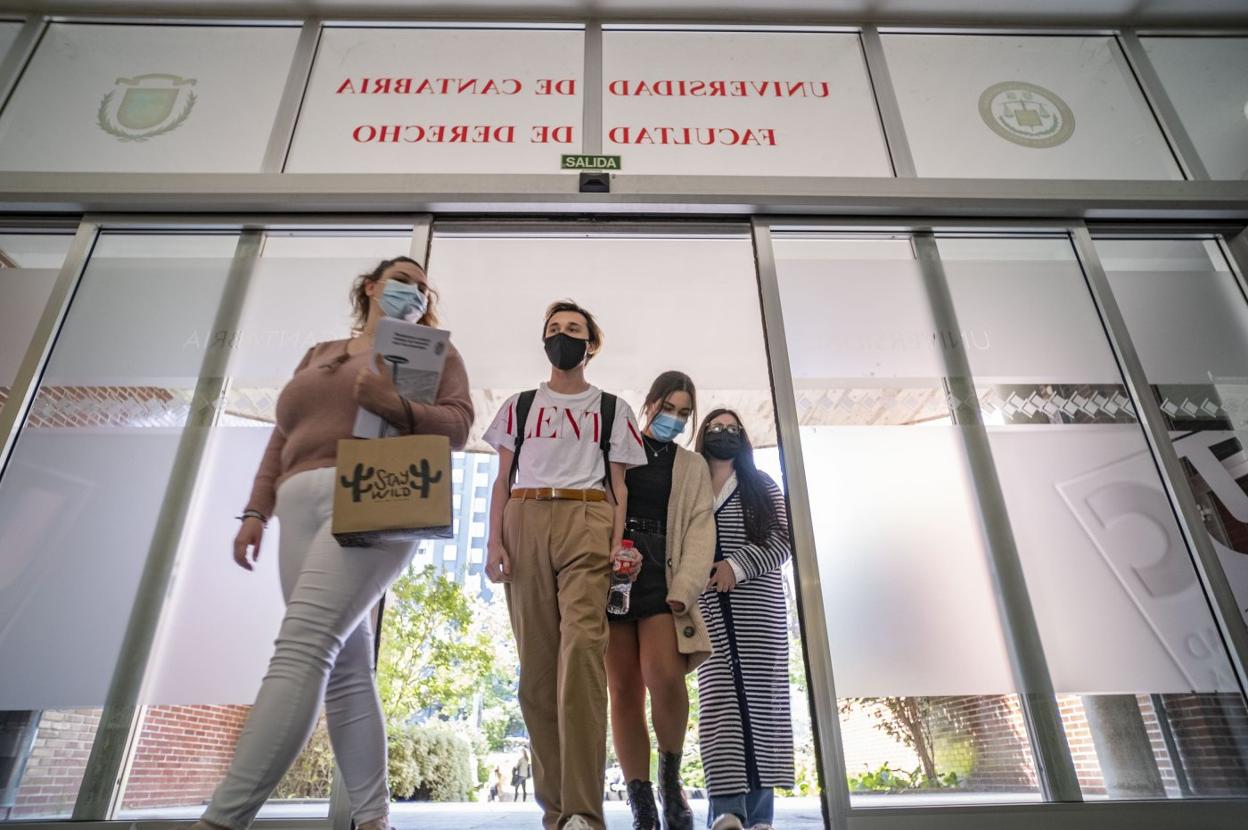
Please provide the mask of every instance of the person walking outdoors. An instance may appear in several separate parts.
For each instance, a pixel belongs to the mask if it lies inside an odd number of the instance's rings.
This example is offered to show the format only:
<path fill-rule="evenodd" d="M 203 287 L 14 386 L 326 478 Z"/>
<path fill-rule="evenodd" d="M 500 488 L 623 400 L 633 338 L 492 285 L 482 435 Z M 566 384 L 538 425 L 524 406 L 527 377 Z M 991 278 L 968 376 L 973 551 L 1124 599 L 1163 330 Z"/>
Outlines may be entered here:
<path fill-rule="evenodd" d="M 793 735 L 790 713 L 787 607 L 780 567 L 792 556 L 786 508 L 781 488 L 753 464 L 753 449 L 739 416 L 731 410 L 717 409 L 707 415 L 698 434 L 697 448 L 708 461 L 715 500 L 717 544 L 709 586 L 698 600 L 713 643 L 714 655 L 698 668 L 701 752 L 709 796 L 708 824 L 715 830 L 769 830 L 774 820 L 774 789 L 794 787 Z"/>
<path fill-rule="evenodd" d="M 528 789 L 528 781 L 532 774 L 532 769 L 528 751 L 522 748 L 520 752 L 520 756 L 513 770 L 513 801 L 527 801 Z"/>
<path fill-rule="evenodd" d="M 711 644 L 698 603 L 714 557 L 715 541 L 711 481 L 707 464 L 701 456 L 675 443 L 696 411 L 696 390 L 691 379 L 680 371 L 666 371 L 653 380 L 643 406 L 646 465 L 627 471 L 626 480 L 629 494 L 626 536 L 642 554 L 642 564 L 630 592 L 629 609 L 622 615 L 611 615 L 607 663 L 613 743 L 625 776 L 634 830 L 658 830 L 660 823 L 650 776 L 651 745 L 646 720 L 646 696 L 649 691 L 651 718 L 659 749 L 658 776 L 663 830 L 692 830 L 693 817 L 679 776 L 690 705 L 684 676 L 710 657 Z"/>
<path fill-rule="evenodd" d="M 605 656 L 608 639 L 606 608 L 613 563 L 635 561 L 622 547 L 628 497 L 625 470 L 647 463 L 635 416 L 627 403 L 591 385 L 585 378 L 586 365 L 601 351 L 604 336 L 591 313 L 571 301 L 561 301 L 548 307 L 542 327 L 543 346 L 552 367 L 549 380 L 537 389 L 510 397 L 502 406 L 484 437 L 499 452 L 499 473 L 493 485 L 486 570 L 489 579 L 503 582 L 520 662 L 519 701 L 531 741 L 535 798 L 543 809 L 545 830 L 604 830 L 603 805 L 607 703 Z"/>
<path fill-rule="evenodd" d="M 356 329 L 353 337 L 317 344 L 309 350 L 277 398 L 276 426 L 262 458 L 232 551 L 239 567 L 252 571 L 268 520 L 276 514 L 281 526 L 278 555 L 281 586 L 286 604 L 272 659 L 225 776 L 195 830 L 245 830 L 309 740 L 324 702 L 330 740 L 347 789 L 353 819 L 359 830 L 388 829 L 387 753 L 384 720 L 372 672 L 373 636 L 370 611 L 391 582 L 402 573 L 414 554 L 416 542 L 388 544 L 363 549 L 341 547 L 330 533 L 337 441 L 351 436 L 358 407 L 365 407 L 405 433 L 445 434 L 456 449 L 465 445 L 473 417 L 464 362 L 452 346 L 434 404 L 404 400 L 372 354 L 375 326 L 384 314 L 437 326 L 436 297 L 420 264 L 406 256 L 380 262 L 372 271 L 357 278 L 351 293 Z"/>

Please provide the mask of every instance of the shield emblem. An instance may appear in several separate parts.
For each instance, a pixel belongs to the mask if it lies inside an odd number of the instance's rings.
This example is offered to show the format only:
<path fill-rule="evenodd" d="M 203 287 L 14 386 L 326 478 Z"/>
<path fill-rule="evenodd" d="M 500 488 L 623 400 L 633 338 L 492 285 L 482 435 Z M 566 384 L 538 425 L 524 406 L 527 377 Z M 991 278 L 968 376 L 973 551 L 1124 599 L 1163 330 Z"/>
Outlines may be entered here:
<path fill-rule="evenodd" d="M 117 112 L 117 121 L 127 129 L 138 131 L 150 129 L 164 122 L 172 112 L 174 104 L 179 94 L 179 90 L 172 88 L 132 88 L 126 90 Z"/>
<path fill-rule="evenodd" d="M 114 90 L 104 96 L 97 115 L 97 121 L 101 129 L 118 139 L 126 142 L 141 141 L 177 129 L 189 116 L 197 97 L 192 90 L 197 80 L 170 74 L 156 73 L 116 79 Z"/>

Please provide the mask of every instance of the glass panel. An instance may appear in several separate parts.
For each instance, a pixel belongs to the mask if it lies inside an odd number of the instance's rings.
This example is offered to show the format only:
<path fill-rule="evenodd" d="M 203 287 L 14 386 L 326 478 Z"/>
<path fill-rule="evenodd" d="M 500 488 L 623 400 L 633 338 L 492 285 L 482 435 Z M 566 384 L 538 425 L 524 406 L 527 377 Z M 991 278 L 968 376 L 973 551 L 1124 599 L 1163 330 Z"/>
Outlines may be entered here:
<path fill-rule="evenodd" d="M 0 410 L 5 406 L 10 388 L 22 361 L 73 238 L 70 234 L 11 234 L 0 234 Z"/>
<path fill-rule="evenodd" d="M 0 707 L 10 719 L 34 711 L 39 721 L 26 720 L 34 740 L 18 750 L 17 761 L 29 760 L 17 805 L 18 813 L 66 814 L 71 808 L 98 716 L 80 711 L 103 704 L 146 558 L 204 355 L 188 345 L 188 331 L 210 329 L 235 249 L 237 236 L 145 235 L 102 235 L 89 262 L 0 485 L 0 673 Z"/>
<path fill-rule="evenodd" d="M 381 260 L 410 252 L 410 228 L 386 232 L 269 235 L 255 270 L 238 328 L 227 333 L 189 327 L 186 348 L 199 354 L 218 349 L 230 349 L 228 390 L 199 474 L 169 601 L 165 608 L 144 691 L 142 719 L 118 818 L 197 818 L 230 763 L 240 733 L 269 662 L 284 609 L 278 575 L 279 522 L 265 533 L 262 555 L 251 573 L 236 567 L 229 553 L 238 524 L 234 518 L 247 498 L 261 456 L 270 436 L 278 393 L 311 344 L 348 336 L 351 328 L 349 289 L 354 276 L 371 270 Z M 325 817 L 332 769 L 325 753 L 327 737 L 322 723 L 304 754 L 274 794 L 261 816 Z"/>
<path fill-rule="evenodd" d="M 299 33 L 297 27 L 264 27 L 109 25 L 52 23 L 0 119 L 0 168 L 12 171 L 195 172 L 253 172 L 259 170 Z"/>
<path fill-rule="evenodd" d="M 1248 72 L 1248 38 L 1215 38 L 1145 37 L 1141 41 L 1208 173 L 1212 179 L 1248 179 L 1248 105 L 1241 80 Z"/>
<path fill-rule="evenodd" d="M 882 39 L 918 175 L 936 177 L 1040 178 L 1051 179 L 1179 179 L 1183 178 L 1114 39 L 1107 37 L 1005 36 L 885 34 Z"/>
<path fill-rule="evenodd" d="M 11 711 L 0 711 L 0 727 L 6 739 L 6 753 L 0 760 L 0 820 L 70 818 L 79 791 L 102 710 L 98 708 Z"/>
<path fill-rule="evenodd" d="M 884 238 L 812 238 L 777 233 L 774 245 L 816 540 L 852 799 L 859 806 L 891 802 L 890 793 L 905 790 L 907 804 L 963 798 L 1014 800 L 1038 798 L 1035 773 L 1011 674 L 971 490 L 941 383 L 941 348 L 986 348 L 988 331 L 940 332 L 928 311 L 919 267 L 909 240 Z"/>
<path fill-rule="evenodd" d="M 845 725 L 847 761 L 856 789 L 881 789 L 879 776 L 862 775 L 863 766 L 921 770 L 915 785 L 932 801 L 990 792 L 993 798 L 1035 797 L 1035 775 L 1002 641 L 976 513 L 973 472 L 965 467 L 960 427 L 951 425 L 951 406 L 976 405 L 984 422 L 1082 787 L 1087 797 L 1158 797 L 1183 795 L 1165 737 L 1176 730 L 1156 696 L 1191 694 L 1203 702 L 1240 701 L 1234 677 L 1067 238 L 940 238 L 937 245 L 957 316 L 956 329 L 935 323 L 907 240 L 778 237 L 776 243 L 781 294 L 795 381 L 833 656 Z M 976 401 L 952 401 L 943 390 L 944 354 L 962 353 L 975 376 Z M 881 746 L 877 731 L 891 726 L 901 745 Z M 918 721 L 929 738 L 903 728 Z"/>
<path fill-rule="evenodd" d="M 527 30 L 430 28 L 327 28 L 322 37 L 286 169 L 293 172 L 384 172 L 554 173 L 560 169 L 560 154 L 581 151 L 583 36 L 582 30 Z"/>
<path fill-rule="evenodd" d="M 887 176 L 893 175 L 858 36 L 846 33 L 780 32 L 608 31 L 603 34 L 603 136 L 605 152 L 621 154 L 627 172 L 690 175 Z"/>
<path fill-rule="evenodd" d="M 1213 241 L 1196 239 L 1117 240 L 1101 239 L 1095 244 L 1153 392 L 1166 418 L 1169 432 L 1228 580 L 1242 608 L 1248 610 L 1248 468 L 1244 450 L 1248 405 L 1248 313 L 1242 292 L 1220 249 Z M 1173 694 L 1164 696 L 1164 705 L 1178 723 L 1175 732 L 1190 788 L 1197 795 L 1248 795 L 1248 710 L 1236 694 Z M 1204 651 L 1222 647 L 1215 630 L 1191 636 L 1188 651 Z M 1187 586 L 1187 578 L 1162 581 L 1157 592 L 1167 600 Z"/>

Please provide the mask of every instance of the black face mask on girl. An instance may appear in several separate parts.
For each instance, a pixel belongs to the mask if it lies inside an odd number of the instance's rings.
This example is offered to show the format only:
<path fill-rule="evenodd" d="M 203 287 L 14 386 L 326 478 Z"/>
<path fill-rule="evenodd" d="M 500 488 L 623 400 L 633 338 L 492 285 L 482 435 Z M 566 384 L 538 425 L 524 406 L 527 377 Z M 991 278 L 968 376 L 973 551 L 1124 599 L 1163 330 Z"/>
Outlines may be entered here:
<path fill-rule="evenodd" d="M 579 365 L 585 358 L 588 346 L 588 341 L 575 338 L 563 333 L 558 333 L 545 338 L 544 346 L 547 357 L 553 366 L 564 371 L 569 371 Z"/>
<path fill-rule="evenodd" d="M 727 432 L 707 433 L 704 439 L 704 448 L 712 457 L 723 460 L 733 459 L 739 454 L 742 448 L 742 439 L 739 434 L 735 435 Z"/>

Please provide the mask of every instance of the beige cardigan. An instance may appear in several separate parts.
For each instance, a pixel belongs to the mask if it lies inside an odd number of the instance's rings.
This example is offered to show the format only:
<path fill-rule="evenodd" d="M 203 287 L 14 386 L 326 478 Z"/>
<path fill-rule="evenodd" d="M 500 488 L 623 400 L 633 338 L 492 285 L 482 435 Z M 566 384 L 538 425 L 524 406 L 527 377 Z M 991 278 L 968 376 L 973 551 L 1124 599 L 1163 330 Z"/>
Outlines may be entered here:
<path fill-rule="evenodd" d="M 686 656 L 688 673 L 711 657 L 712 649 L 710 638 L 698 606 L 698 598 L 706 588 L 715 553 L 716 537 L 711 480 L 707 463 L 701 455 L 677 446 L 673 464 L 672 485 L 667 515 L 666 568 L 669 601 L 684 603 L 687 612 L 673 615 L 679 651 Z"/>

